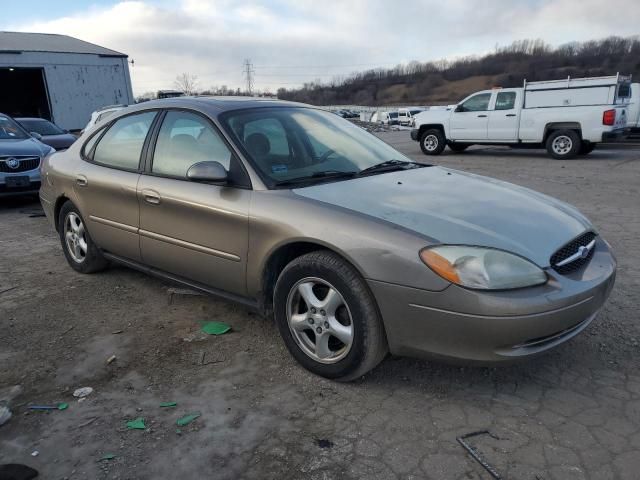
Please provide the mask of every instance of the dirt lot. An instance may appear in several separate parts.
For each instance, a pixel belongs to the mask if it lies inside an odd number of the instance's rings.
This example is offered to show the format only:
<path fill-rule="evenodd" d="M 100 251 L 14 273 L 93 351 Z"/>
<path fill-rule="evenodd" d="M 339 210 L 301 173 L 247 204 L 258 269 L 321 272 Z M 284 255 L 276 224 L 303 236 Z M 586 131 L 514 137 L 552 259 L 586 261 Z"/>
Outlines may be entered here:
<path fill-rule="evenodd" d="M 287 352 L 272 323 L 250 314 L 240 307 L 207 297 L 175 295 L 170 304 L 167 284 L 121 267 L 100 274 L 82 277 L 67 266 L 57 238 L 43 217 L 33 216 L 39 205 L 27 199 L 1 200 L 0 216 L 0 391 L 19 384 L 23 390 L 11 403 L 14 417 L 0 429 L 0 463 L 25 463 L 39 470 L 43 479 L 278 478 L 347 479 L 492 479 L 460 446 L 455 436 L 486 429 L 492 432 L 469 440 L 505 479 L 637 479 L 640 468 L 640 332 L 638 320 L 640 265 L 637 261 L 640 230 L 640 149 L 597 150 L 586 158 L 569 162 L 550 161 L 543 153 L 486 148 L 434 158 L 437 163 L 503 179 L 547 193 L 579 206 L 613 245 L 619 260 L 618 280 L 608 304 L 587 331 L 562 348 L 527 364 L 496 369 L 455 367 L 403 358 L 387 358 L 379 368 L 357 383 L 341 384 L 315 377 L 297 366 Z M 425 160 L 406 132 L 389 132 L 381 136 L 416 159 Z M 205 320 L 224 320 L 234 331 L 218 337 L 204 335 L 199 328 Z M 28 412 L 27 405 L 69 402 L 66 411 Z M 83 385 L 95 388 L 83 403 L 73 398 L 72 392 Z M 143 416 L 147 430 L 126 430 L 125 421 Z M 176 427 L 176 419 L 196 411 L 202 415 L 186 427 Z M 177 401 L 176 408 L 159 408 L 164 401 Z M 105 360 L 113 354 L 118 358 L 108 366 Z M 100 460 L 106 454 L 116 455 L 112 460 Z"/>

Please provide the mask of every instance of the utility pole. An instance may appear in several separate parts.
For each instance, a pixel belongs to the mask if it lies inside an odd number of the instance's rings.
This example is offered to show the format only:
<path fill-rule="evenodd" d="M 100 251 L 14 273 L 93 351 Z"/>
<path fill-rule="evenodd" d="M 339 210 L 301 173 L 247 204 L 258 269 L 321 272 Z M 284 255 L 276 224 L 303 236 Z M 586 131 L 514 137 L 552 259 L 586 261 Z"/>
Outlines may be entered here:
<path fill-rule="evenodd" d="M 246 83 L 246 90 L 248 95 L 250 96 L 252 95 L 254 82 L 253 76 L 255 72 L 251 60 L 247 58 L 244 62 L 243 67 L 243 73 L 245 77 Z"/>

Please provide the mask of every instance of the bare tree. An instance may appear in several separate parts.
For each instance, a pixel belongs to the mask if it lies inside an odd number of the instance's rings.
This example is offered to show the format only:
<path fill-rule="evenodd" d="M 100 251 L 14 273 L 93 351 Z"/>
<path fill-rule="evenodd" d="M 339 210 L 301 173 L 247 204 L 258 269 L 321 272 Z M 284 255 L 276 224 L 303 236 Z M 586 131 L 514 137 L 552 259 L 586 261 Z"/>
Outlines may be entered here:
<path fill-rule="evenodd" d="M 182 73 L 176 77 L 174 84 L 177 89 L 184 92 L 187 95 L 193 95 L 197 93 L 198 83 L 198 78 L 196 75 L 188 73 Z"/>

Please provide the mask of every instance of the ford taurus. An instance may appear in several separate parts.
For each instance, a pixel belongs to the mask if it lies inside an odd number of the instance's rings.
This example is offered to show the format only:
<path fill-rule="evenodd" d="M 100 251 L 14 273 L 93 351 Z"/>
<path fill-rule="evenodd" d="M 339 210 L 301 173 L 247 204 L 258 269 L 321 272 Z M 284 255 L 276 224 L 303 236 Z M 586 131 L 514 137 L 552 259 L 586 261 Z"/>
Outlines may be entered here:
<path fill-rule="evenodd" d="M 613 287 L 616 263 L 608 244 L 584 216 L 568 204 L 518 186 L 451 169 L 417 163 L 348 121 L 317 108 L 280 101 L 234 98 L 182 98 L 149 102 L 117 111 L 110 119 L 89 130 L 66 151 L 47 156 L 42 168 L 41 202 L 59 237 L 70 267 L 82 273 L 98 272 L 114 261 L 246 305 L 274 319 L 289 351 L 305 368 L 322 376 L 343 380 L 355 379 L 376 366 L 388 354 L 434 357 L 468 363 L 488 363 L 525 358 L 542 353 L 577 335 L 595 318 Z"/>

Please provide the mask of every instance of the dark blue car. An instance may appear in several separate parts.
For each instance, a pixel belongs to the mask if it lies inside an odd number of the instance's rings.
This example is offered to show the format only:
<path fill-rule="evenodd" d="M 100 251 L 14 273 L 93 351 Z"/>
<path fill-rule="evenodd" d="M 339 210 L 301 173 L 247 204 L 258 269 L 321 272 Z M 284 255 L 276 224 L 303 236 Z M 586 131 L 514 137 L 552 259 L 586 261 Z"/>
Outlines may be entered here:
<path fill-rule="evenodd" d="M 9 116 L 0 113 L 0 196 L 38 193 L 41 181 L 39 168 L 43 157 L 56 150 L 34 138 Z"/>

